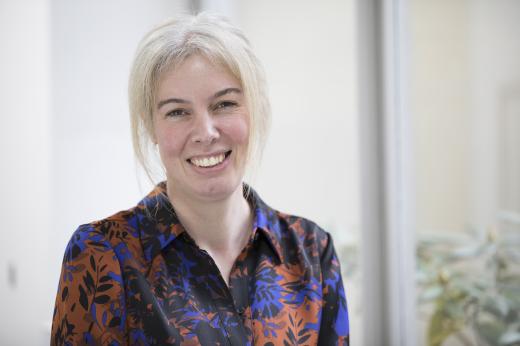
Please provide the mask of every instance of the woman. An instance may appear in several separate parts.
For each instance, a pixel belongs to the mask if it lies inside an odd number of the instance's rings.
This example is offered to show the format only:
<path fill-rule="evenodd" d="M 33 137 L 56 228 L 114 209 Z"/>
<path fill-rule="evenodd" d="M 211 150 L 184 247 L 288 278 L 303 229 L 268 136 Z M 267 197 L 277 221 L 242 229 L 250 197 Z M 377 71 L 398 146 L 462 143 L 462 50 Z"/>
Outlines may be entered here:
<path fill-rule="evenodd" d="M 339 265 L 330 235 L 309 220 L 277 212 L 264 203 L 253 189 L 244 183 L 245 174 L 259 159 L 268 125 L 269 109 L 262 70 L 247 41 L 240 31 L 221 18 L 207 14 L 173 19 L 154 29 L 144 37 L 137 51 L 130 77 L 129 95 L 135 154 L 148 172 L 150 151 L 157 150 L 165 170 L 166 181 L 161 183 L 134 208 L 120 212 L 103 220 L 80 226 L 71 238 L 65 253 L 53 317 L 52 344 L 165 345 L 326 345 L 349 344 L 348 318 Z"/>

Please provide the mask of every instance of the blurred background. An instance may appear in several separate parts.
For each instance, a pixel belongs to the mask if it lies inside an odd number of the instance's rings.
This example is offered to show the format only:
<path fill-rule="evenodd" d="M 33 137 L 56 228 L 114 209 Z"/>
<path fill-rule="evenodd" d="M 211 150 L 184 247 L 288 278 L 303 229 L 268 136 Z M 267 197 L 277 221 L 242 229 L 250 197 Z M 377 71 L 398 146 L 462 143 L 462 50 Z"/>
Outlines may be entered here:
<path fill-rule="evenodd" d="M 268 204 L 283 211 L 308 217 L 332 233 L 342 266 L 350 313 L 352 345 L 520 345 L 520 2 L 515 0 L 323 0 L 319 2 L 307 0 L 217 0 L 213 1 L 135 0 L 0 0 L 0 36 L 1 172 L 0 315 L 0 345 L 47 345 L 62 257 L 69 238 L 78 225 L 99 219 L 135 205 L 152 187 L 137 166 L 132 154 L 126 92 L 129 67 L 139 39 L 154 25 L 172 15 L 206 10 L 223 13 L 245 31 L 266 70 L 273 110 L 273 124 L 260 171 L 252 184 Z"/>

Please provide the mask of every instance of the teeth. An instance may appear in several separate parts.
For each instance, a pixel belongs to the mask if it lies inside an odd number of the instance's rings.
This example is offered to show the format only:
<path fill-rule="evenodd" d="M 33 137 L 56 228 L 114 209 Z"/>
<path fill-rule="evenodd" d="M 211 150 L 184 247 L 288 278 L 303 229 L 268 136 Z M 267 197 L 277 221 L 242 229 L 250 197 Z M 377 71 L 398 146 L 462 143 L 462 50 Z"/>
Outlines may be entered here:
<path fill-rule="evenodd" d="M 191 162 L 197 166 L 202 167 L 209 167 L 214 166 L 221 163 L 225 159 L 225 155 L 224 154 L 220 154 L 220 155 L 208 157 L 197 159 L 194 158 L 190 160 Z"/>

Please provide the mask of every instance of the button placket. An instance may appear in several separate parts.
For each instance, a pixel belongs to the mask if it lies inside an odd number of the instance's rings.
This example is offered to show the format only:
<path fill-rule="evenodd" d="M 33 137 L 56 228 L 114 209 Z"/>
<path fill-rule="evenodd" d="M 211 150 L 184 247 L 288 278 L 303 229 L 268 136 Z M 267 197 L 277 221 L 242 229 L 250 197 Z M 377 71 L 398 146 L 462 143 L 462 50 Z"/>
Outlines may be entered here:
<path fill-rule="evenodd" d="M 248 262 L 253 260 L 255 248 L 254 244 L 258 236 L 258 232 L 255 232 L 239 257 L 244 259 L 235 262 L 232 269 L 230 277 L 230 285 L 229 289 L 235 303 L 237 315 L 238 315 L 243 325 L 244 331 L 247 335 L 246 330 L 250 330 L 250 343 L 253 344 L 255 339 L 252 316 L 250 307 L 252 278 L 249 272 L 245 277 L 245 284 L 243 284 L 238 287 L 236 285 L 237 281 L 240 280 L 240 275 L 236 274 L 244 272 L 244 268 L 248 268 Z M 249 312 L 247 311 L 249 307 Z"/>
<path fill-rule="evenodd" d="M 240 339 L 247 339 L 243 321 L 241 317 L 238 313 L 233 296 L 231 291 L 231 287 L 228 287 L 218 267 L 213 259 L 206 250 L 198 248 L 201 253 L 209 262 L 213 269 L 217 274 L 220 284 L 220 288 L 225 298 L 225 306 L 217 306 L 214 301 L 212 304 L 220 317 L 220 324 L 221 328 L 225 331 L 228 341 L 230 345 L 242 345 L 241 341 L 233 342 L 233 340 Z M 221 314 L 223 310 L 230 313 L 234 315 L 239 325 L 242 330 L 242 338 L 238 335 L 229 330 L 227 325 L 223 321 L 227 318 Z M 235 266 L 234 263 L 232 271 L 234 270 Z"/>

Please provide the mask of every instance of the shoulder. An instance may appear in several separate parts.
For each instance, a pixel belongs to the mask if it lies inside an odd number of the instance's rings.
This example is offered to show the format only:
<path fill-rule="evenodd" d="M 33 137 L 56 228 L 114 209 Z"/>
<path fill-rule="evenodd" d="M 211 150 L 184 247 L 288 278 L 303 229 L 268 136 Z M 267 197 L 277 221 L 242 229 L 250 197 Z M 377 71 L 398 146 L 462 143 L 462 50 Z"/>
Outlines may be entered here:
<path fill-rule="evenodd" d="M 305 238 L 312 237 L 316 237 L 321 239 L 327 237 L 328 233 L 322 227 L 312 220 L 308 218 L 296 215 L 291 214 L 276 210 L 274 210 L 277 216 L 277 217 L 289 232 L 295 232 L 299 236 Z"/>
<path fill-rule="evenodd" d="M 65 250 L 54 311 L 51 338 L 51 344 L 83 344 L 88 343 L 107 344 L 106 340 L 117 340 L 121 343 L 124 339 L 123 331 L 124 323 L 124 285 L 120 258 L 117 254 L 118 248 L 115 242 L 109 239 L 112 227 L 108 227 L 108 233 L 102 229 L 103 221 L 118 220 L 111 217 L 102 220 L 79 226 L 72 235 Z M 113 227 L 117 227 L 118 222 L 114 221 Z"/>
<path fill-rule="evenodd" d="M 331 237 L 329 233 L 320 226 L 314 221 L 304 217 L 286 213 L 279 211 L 275 211 L 280 222 L 283 226 L 282 229 L 286 239 L 290 239 L 292 238 L 297 239 L 300 246 L 308 250 L 317 251 L 321 255 L 326 247 L 328 246 L 331 241 Z"/>
<path fill-rule="evenodd" d="M 66 248 L 65 252 L 64 261 L 73 261 L 86 254 L 97 255 L 114 251 L 123 244 L 126 246 L 130 245 L 139 239 L 137 227 L 138 223 L 137 221 L 138 215 L 136 211 L 136 207 L 127 210 L 121 211 L 103 219 L 80 225 L 72 234 Z"/>
<path fill-rule="evenodd" d="M 304 217 L 280 211 L 271 207 L 263 201 L 252 188 L 250 198 L 254 201 L 255 208 L 256 226 L 267 230 L 270 236 L 275 243 L 279 243 L 279 246 L 289 262 L 301 259 L 301 255 L 308 259 L 319 260 L 319 259 L 331 241 L 329 233 L 319 226 L 316 222 Z"/>
<path fill-rule="evenodd" d="M 114 300 L 117 296 L 118 287 L 123 287 L 122 269 L 129 259 L 135 258 L 136 254 L 134 248 L 140 249 L 138 237 L 134 238 L 135 233 L 127 220 L 134 211 L 126 210 L 106 218 L 86 224 L 81 225 L 73 232 L 66 247 L 63 259 L 60 286 L 62 290 L 79 292 L 83 295 L 95 292 L 96 285 L 105 284 L 112 284 L 116 288 L 107 293 L 114 294 Z M 103 282 L 96 282 L 100 277 Z"/>

